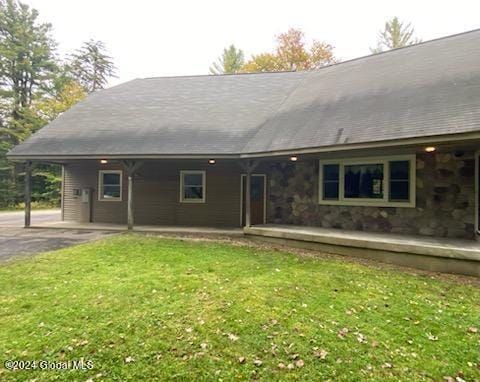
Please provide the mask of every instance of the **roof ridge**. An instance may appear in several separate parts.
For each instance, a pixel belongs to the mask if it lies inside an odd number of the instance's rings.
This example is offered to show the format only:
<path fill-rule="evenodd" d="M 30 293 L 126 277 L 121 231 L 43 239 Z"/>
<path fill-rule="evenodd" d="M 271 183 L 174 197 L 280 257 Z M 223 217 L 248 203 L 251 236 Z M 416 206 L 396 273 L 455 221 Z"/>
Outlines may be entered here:
<path fill-rule="evenodd" d="M 342 61 L 337 62 L 316 68 L 315 70 L 319 70 L 324 69 L 330 67 L 348 63 L 355 61 L 366 59 L 373 57 L 376 57 L 380 55 L 389 54 L 410 48 L 418 47 L 419 46 L 436 42 L 448 39 L 453 38 L 467 34 L 478 32 L 480 32 L 480 28 L 471 30 L 465 31 L 453 34 L 439 37 L 424 41 L 417 42 L 417 43 L 387 50 L 357 57 Z"/>
<path fill-rule="evenodd" d="M 177 78 L 181 78 L 204 77 L 220 77 L 237 76 L 260 75 L 278 74 L 295 73 L 299 73 L 304 71 L 287 70 L 289 71 L 278 71 L 250 72 L 234 73 L 212 74 L 200 74 L 182 75 L 160 76 L 155 76 L 139 78 L 135 78 L 135 80 L 152 80 L 156 79 Z"/>
<path fill-rule="evenodd" d="M 301 71 L 292 70 L 284 71 L 265 71 L 255 72 L 235 73 L 211 74 L 200 74 L 182 75 L 160 76 L 155 76 L 139 78 L 135 78 L 135 80 L 148 80 L 172 78 L 181 78 L 204 77 L 219 77 L 236 76 L 259 75 L 294 73 L 299 73 L 320 71 L 320 70 L 345 64 L 356 61 L 376 57 L 380 55 L 389 54 L 410 48 L 412 48 L 427 44 L 460 36 L 471 33 L 480 32 L 480 28 L 466 31 L 439 37 L 409 45 L 384 51 L 361 56 L 321 66 L 314 69 Z"/>

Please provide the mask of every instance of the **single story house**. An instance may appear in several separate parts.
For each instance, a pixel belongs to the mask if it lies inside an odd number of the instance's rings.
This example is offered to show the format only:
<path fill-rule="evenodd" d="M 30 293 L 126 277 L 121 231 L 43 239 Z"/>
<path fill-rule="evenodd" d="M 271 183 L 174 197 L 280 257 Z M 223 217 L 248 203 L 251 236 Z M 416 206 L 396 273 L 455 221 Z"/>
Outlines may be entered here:
<path fill-rule="evenodd" d="M 292 72 L 150 78 L 138 79 L 93 93 L 8 153 L 10 160 L 55 163 L 63 165 L 62 214 L 64 220 L 125 224 L 238 227 L 270 223 L 343 230 L 468 239 L 475 239 L 479 231 L 478 174 L 478 150 L 480 146 L 480 29 L 348 61 L 306 72 Z"/>

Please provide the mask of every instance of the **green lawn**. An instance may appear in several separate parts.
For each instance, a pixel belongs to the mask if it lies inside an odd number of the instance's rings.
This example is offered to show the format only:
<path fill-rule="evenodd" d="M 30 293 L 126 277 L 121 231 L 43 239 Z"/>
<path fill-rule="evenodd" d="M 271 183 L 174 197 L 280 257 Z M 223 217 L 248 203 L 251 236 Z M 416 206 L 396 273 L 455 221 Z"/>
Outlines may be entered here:
<path fill-rule="evenodd" d="M 355 381 L 363 380 L 384 381 L 443 380 L 444 375 L 469 380 L 480 380 L 480 288 L 474 284 L 461 283 L 452 279 L 410 274 L 397 269 L 368 266 L 335 258 L 314 258 L 225 243 L 173 240 L 137 235 L 123 235 L 50 253 L 0 266 L 0 359 L 66 361 L 85 359 L 93 362 L 93 369 L 85 371 L 9 371 L 0 367 L 0 380 L 154 381 L 159 380 L 210 381 L 250 380 Z"/>

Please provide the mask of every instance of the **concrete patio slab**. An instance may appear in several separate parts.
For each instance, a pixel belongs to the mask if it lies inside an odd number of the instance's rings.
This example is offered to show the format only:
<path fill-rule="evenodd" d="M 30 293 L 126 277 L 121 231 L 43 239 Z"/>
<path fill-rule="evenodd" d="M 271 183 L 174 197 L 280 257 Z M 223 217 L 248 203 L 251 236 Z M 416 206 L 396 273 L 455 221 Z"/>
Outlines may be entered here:
<path fill-rule="evenodd" d="M 203 227 L 168 226 L 135 225 L 133 231 L 136 232 L 157 233 L 180 234 L 197 234 L 206 235 L 210 234 L 215 235 L 242 236 L 244 235 L 243 230 L 237 227 L 227 228 Z M 33 228 L 65 229 L 82 230 L 95 230 L 121 232 L 127 231 L 127 225 L 102 223 L 82 223 L 67 221 L 59 221 L 57 222 L 51 222 L 36 224 Z"/>
<path fill-rule="evenodd" d="M 244 233 L 251 238 L 281 244 L 311 249 L 317 249 L 331 253 L 367 258 L 384 262 L 433 271 L 462 274 L 480 277 L 480 243 L 472 240 L 397 235 L 391 234 L 362 232 L 289 225 L 258 225 L 260 226 L 244 227 Z"/>

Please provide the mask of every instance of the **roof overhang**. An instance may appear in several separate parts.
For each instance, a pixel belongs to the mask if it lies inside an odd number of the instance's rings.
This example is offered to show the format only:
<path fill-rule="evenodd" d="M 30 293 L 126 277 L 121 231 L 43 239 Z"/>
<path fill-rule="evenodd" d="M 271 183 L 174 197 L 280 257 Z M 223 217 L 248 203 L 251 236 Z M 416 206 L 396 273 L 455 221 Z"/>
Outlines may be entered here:
<path fill-rule="evenodd" d="M 462 144 L 468 144 L 480 139 L 480 132 L 472 132 L 470 133 L 460 133 L 419 137 L 371 142 L 346 144 L 317 147 L 312 147 L 293 149 L 270 151 L 246 153 L 220 154 L 211 153 L 207 154 L 117 154 L 53 155 L 15 155 L 7 154 L 8 159 L 14 161 L 23 161 L 27 160 L 40 161 L 90 160 L 95 160 L 108 159 L 112 160 L 133 159 L 191 159 L 244 159 L 271 158 L 291 155 L 331 153 L 336 152 L 361 150 L 389 148 L 411 147 L 438 144 L 446 145 L 450 146 Z"/>

